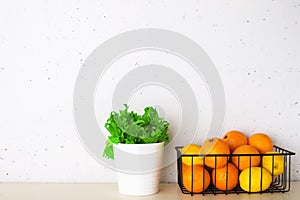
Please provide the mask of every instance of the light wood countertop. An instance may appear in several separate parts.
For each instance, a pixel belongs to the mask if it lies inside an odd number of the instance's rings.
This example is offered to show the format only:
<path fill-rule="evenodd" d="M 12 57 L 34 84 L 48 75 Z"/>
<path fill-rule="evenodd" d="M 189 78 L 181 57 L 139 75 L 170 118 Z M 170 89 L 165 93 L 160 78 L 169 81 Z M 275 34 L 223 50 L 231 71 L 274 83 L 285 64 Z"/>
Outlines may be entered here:
<path fill-rule="evenodd" d="M 66 200 L 70 199 L 75 200 L 98 200 L 102 199 L 107 200 L 114 199 L 135 200 L 139 199 L 144 200 L 176 200 L 211 199 L 220 200 L 218 199 L 235 200 L 255 200 L 259 199 L 268 200 L 296 200 L 300 199 L 300 182 L 291 182 L 291 191 L 284 193 L 275 193 L 271 194 L 267 193 L 261 194 L 220 194 L 215 195 L 211 194 L 201 195 L 198 194 L 193 196 L 185 194 L 182 194 L 177 184 L 161 184 L 159 193 L 149 196 L 127 196 L 118 193 L 117 186 L 116 184 L 94 183 L 66 184 L 60 183 L 56 184 L 52 183 L 0 183 L 0 200 L 13 200 L 17 199 L 24 200 L 57 200 L 62 199 Z"/>

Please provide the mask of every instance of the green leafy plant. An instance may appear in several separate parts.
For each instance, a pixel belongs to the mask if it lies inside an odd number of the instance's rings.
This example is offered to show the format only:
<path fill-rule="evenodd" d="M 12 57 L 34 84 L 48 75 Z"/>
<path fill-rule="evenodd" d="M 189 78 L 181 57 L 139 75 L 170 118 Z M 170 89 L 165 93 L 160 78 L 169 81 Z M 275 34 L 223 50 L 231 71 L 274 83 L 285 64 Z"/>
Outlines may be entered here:
<path fill-rule="evenodd" d="M 162 118 L 158 116 L 157 110 L 150 106 L 145 108 L 144 109 L 144 114 L 140 115 L 132 111 L 128 111 L 129 106 L 125 104 L 125 109 L 118 112 L 112 111 L 110 115 L 105 124 L 105 128 L 109 131 L 110 135 L 106 142 L 106 146 L 103 153 L 103 157 L 114 159 L 113 144 L 123 143 L 126 144 L 144 144 L 149 143 L 168 142 L 169 140 L 168 129 L 169 123 Z"/>

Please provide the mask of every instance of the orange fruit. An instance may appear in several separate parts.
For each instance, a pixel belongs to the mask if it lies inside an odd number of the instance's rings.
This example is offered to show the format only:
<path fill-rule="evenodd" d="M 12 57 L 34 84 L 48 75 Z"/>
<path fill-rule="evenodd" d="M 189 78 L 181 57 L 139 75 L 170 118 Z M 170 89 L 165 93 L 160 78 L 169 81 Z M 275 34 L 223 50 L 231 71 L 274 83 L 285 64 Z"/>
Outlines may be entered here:
<path fill-rule="evenodd" d="M 243 145 L 239 147 L 232 153 L 238 155 L 232 155 L 232 161 L 238 169 L 242 170 L 247 168 L 250 167 L 254 167 L 259 166 L 260 162 L 260 160 L 259 151 L 254 147 L 250 145 Z M 246 156 L 242 154 L 258 154 L 258 156 Z M 250 161 L 251 159 L 251 163 Z"/>
<path fill-rule="evenodd" d="M 222 140 L 227 143 L 229 147 L 231 152 L 233 152 L 237 147 L 248 144 L 248 140 L 246 136 L 242 132 L 235 130 L 233 130 L 228 132 L 223 136 Z"/>
<path fill-rule="evenodd" d="M 230 150 L 228 144 L 218 138 L 210 138 L 203 142 L 200 152 L 202 154 L 212 155 L 219 154 L 226 154 L 223 156 L 206 156 L 204 161 L 205 165 L 211 168 L 220 168 L 224 166 L 227 162 L 230 156 Z"/>
<path fill-rule="evenodd" d="M 180 150 L 181 154 L 184 155 L 193 155 L 200 154 L 200 151 L 201 147 L 195 144 L 187 144 L 181 149 Z M 203 165 L 203 157 L 197 156 L 182 156 L 182 163 L 187 165 L 189 166 L 193 164 L 194 165 Z"/>
<path fill-rule="evenodd" d="M 237 185 L 239 180 L 239 172 L 237 168 L 232 163 L 228 163 L 228 164 L 221 168 L 213 169 L 212 173 L 211 174 L 212 182 L 218 190 L 230 190 L 234 189 Z"/>
<path fill-rule="evenodd" d="M 188 166 L 184 164 L 183 163 L 182 172 L 183 186 L 190 192 L 199 193 L 207 189 L 210 183 L 210 175 L 209 173 L 203 166 L 199 165 Z M 192 171 L 193 169 L 193 173 Z"/>
<path fill-rule="evenodd" d="M 265 153 L 273 150 L 273 144 L 272 140 L 267 134 L 261 133 L 257 133 L 252 135 L 249 137 L 249 145 L 251 145 L 258 149 L 259 152 L 263 154 L 265 154 Z"/>

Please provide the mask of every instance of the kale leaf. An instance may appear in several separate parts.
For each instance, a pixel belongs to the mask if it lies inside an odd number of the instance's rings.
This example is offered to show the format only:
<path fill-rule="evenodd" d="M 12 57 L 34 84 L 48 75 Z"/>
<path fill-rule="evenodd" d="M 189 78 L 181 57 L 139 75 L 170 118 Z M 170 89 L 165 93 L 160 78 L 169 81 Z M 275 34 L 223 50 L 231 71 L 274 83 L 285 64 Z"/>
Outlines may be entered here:
<path fill-rule="evenodd" d="M 118 112 L 112 111 L 104 126 L 109 131 L 110 135 L 107 139 L 106 143 L 106 147 L 104 148 L 103 155 L 106 158 L 114 159 L 113 144 L 123 143 L 126 144 L 142 144 L 151 143 L 168 142 L 169 140 L 168 129 L 169 123 L 159 116 L 155 108 L 151 107 L 151 106 L 144 108 L 144 114 L 140 115 L 132 111 L 128 111 L 129 106 L 125 104 L 125 109 Z"/>

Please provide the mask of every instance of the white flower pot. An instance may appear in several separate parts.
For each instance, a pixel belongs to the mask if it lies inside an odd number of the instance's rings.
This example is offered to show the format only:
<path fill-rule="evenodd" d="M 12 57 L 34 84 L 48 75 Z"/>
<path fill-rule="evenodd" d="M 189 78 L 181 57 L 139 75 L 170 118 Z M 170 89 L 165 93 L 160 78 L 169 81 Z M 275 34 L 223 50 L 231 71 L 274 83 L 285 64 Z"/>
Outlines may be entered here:
<path fill-rule="evenodd" d="M 156 193 L 159 191 L 159 187 L 160 173 L 162 164 L 163 152 L 164 143 L 152 143 L 150 144 L 120 144 L 114 145 L 114 154 L 115 166 L 118 171 L 117 173 L 118 183 L 118 189 L 120 193 L 128 195 L 151 195 Z"/>

